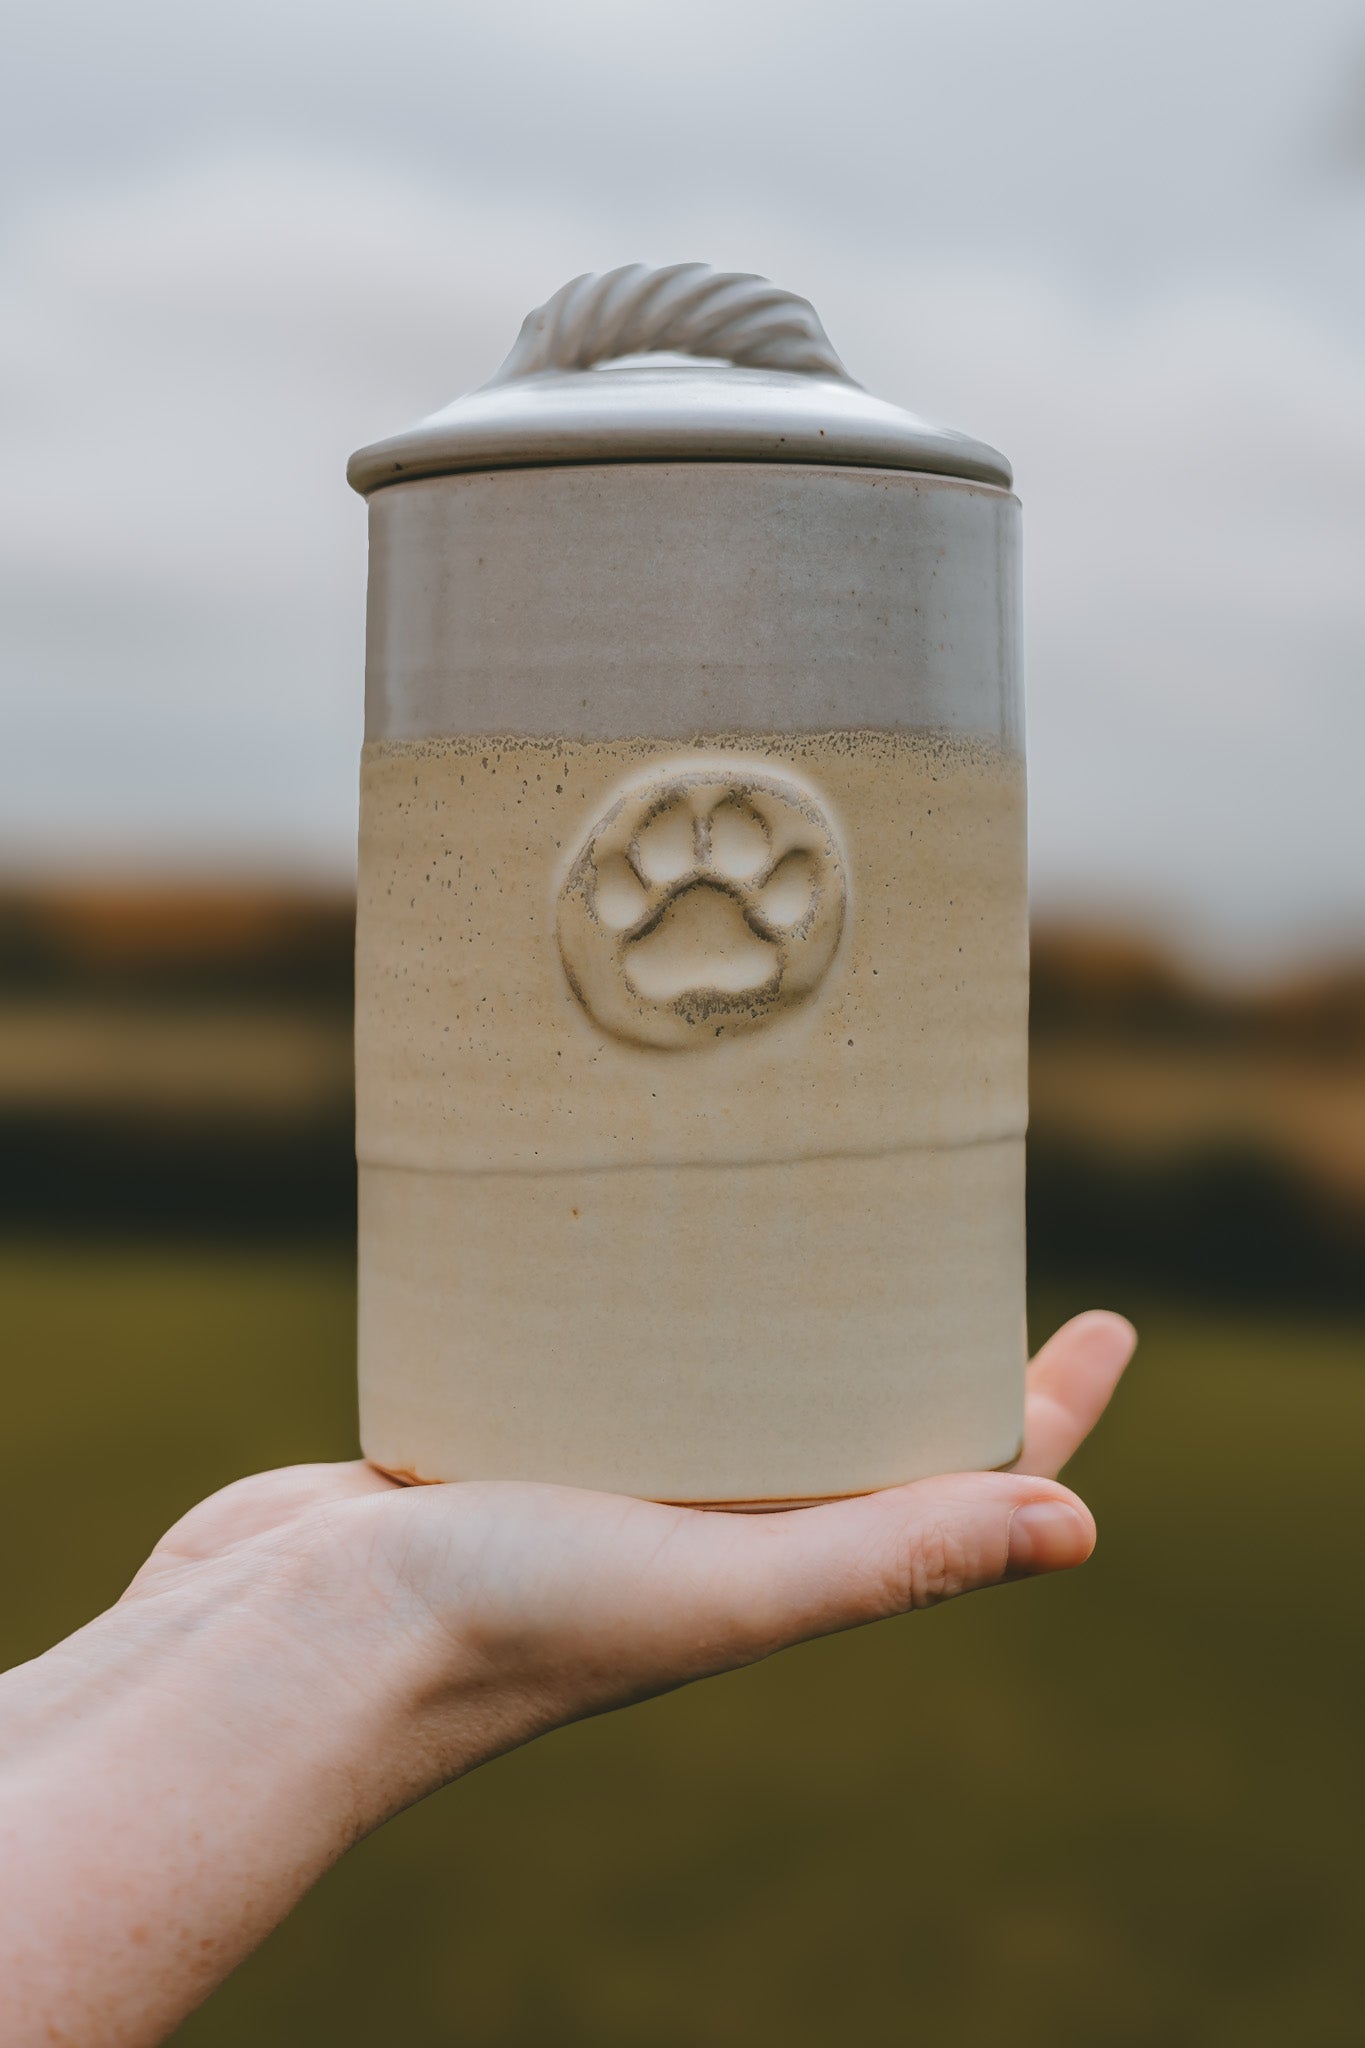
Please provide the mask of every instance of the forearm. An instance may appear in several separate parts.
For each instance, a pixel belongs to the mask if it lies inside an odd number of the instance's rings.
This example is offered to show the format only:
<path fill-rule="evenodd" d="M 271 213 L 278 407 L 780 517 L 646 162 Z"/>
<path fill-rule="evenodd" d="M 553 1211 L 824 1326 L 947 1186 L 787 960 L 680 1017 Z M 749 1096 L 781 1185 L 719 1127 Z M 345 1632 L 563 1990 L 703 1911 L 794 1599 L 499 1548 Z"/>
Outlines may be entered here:
<path fill-rule="evenodd" d="M 325 1662 L 310 1646 L 308 1572 L 251 1548 L 244 1557 L 223 1559 L 207 1584 L 202 1575 L 119 1606 L 43 1657 L 0 1679 L 0 2036 L 10 2048 L 64 2041 L 130 2048 L 158 2042 L 253 1949 L 351 1842 L 380 1822 L 406 1795 L 385 1762 L 405 1749 L 406 1675 L 366 1659 L 353 1675 Z"/>

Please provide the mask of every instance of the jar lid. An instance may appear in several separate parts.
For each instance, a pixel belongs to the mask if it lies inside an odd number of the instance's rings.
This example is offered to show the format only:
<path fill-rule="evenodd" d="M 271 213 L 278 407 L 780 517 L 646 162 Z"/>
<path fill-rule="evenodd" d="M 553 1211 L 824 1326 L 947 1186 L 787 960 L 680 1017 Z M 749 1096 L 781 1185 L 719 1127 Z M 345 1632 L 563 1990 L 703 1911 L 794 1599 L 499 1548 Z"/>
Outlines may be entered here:
<path fill-rule="evenodd" d="M 391 484 L 451 472 L 578 463 L 674 461 L 792 462 L 908 469 L 1009 487 L 1013 476 L 1006 458 L 986 444 L 924 420 L 866 392 L 845 370 L 810 303 L 759 278 L 692 263 L 653 269 L 640 263 L 576 278 L 528 316 L 510 353 L 491 381 L 407 430 L 358 450 L 348 465 L 348 480 L 362 495 Z"/>

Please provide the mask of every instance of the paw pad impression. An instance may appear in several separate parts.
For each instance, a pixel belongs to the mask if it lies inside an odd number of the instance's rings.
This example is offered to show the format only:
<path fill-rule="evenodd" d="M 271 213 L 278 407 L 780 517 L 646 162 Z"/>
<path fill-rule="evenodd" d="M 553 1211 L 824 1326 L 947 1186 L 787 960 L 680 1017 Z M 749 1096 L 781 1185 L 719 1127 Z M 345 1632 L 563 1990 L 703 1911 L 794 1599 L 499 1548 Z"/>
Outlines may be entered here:
<path fill-rule="evenodd" d="M 591 830 L 559 893 L 558 934 L 565 971 L 575 993 L 597 1023 L 621 1038 L 656 1047 L 702 1046 L 753 1028 L 810 995 L 832 963 L 847 904 L 844 865 L 832 824 L 813 792 L 792 778 L 751 764 L 710 761 L 657 770 L 630 784 Z"/>

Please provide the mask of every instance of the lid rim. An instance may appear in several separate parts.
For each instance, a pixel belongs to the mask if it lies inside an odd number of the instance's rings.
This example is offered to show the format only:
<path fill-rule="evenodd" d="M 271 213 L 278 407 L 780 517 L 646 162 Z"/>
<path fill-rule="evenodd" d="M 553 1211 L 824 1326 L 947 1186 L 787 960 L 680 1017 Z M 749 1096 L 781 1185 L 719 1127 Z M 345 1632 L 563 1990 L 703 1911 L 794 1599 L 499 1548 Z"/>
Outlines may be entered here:
<path fill-rule="evenodd" d="M 862 459 L 845 451 L 785 447 L 781 453 L 699 449 L 694 439 L 667 452 L 652 446 L 648 453 L 601 449 L 560 453 L 517 450 L 493 459 L 468 459 L 413 456 L 406 461 L 382 460 L 389 443 L 376 443 L 357 451 L 347 468 L 348 483 L 364 498 L 407 484 L 451 476 L 493 475 L 509 470 L 706 464 L 778 467 L 814 467 L 930 477 L 937 481 L 1014 493 L 1014 479 L 1009 464 L 986 444 L 979 444 L 997 463 L 971 467 L 962 459 L 937 465 L 928 458 L 898 462 L 883 457 Z"/>

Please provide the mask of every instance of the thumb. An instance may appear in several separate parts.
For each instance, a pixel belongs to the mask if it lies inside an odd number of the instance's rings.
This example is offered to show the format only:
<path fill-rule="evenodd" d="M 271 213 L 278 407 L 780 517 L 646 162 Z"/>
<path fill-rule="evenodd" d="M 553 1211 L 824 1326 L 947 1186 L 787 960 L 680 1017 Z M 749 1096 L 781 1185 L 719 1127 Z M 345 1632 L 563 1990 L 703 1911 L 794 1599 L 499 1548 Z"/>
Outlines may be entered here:
<path fill-rule="evenodd" d="M 1095 1524 L 1084 1502 L 1062 1485 L 1022 1475 L 971 1473 L 925 1481 L 818 1508 L 752 1519 L 727 1559 L 736 1635 L 747 1639 L 751 1658 L 810 1637 L 925 1607 L 1002 1581 L 1075 1567 L 1086 1560 L 1095 1545 Z"/>

